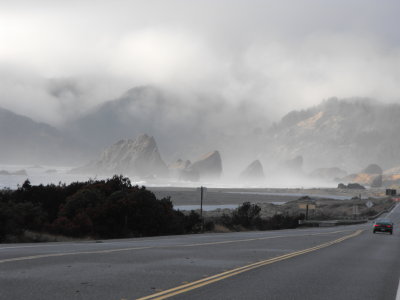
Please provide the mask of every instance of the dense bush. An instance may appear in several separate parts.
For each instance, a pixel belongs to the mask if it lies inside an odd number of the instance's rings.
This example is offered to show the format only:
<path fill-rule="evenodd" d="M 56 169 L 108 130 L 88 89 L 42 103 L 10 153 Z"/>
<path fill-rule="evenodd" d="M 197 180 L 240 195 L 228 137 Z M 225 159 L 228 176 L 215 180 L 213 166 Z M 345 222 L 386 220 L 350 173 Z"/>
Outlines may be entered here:
<path fill-rule="evenodd" d="M 180 212 L 173 209 L 173 205 L 169 198 L 158 200 L 153 193 L 144 187 L 132 186 L 128 178 L 121 176 L 115 176 L 110 179 L 104 180 L 91 180 L 81 183 L 33 186 L 27 181 L 15 191 L 6 190 L 0 191 L 0 241 L 4 241 L 7 236 L 16 236 L 27 230 L 57 234 L 75 237 L 88 236 L 106 238 L 191 233 L 199 231 L 201 223 L 200 216 L 194 211 L 187 216 Z"/>
<path fill-rule="evenodd" d="M 90 180 L 86 182 L 75 182 L 68 185 L 58 184 L 32 186 L 27 179 L 16 191 L 6 190 L 0 191 L 0 242 L 7 240 L 7 237 L 15 237 L 29 231 L 76 237 L 110 238 L 192 233 L 196 233 L 202 231 L 202 220 L 197 212 L 191 211 L 188 215 L 174 209 L 170 198 L 157 199 L 153 193 L 144 187 L 132 186 L 128 178 L 121 176 L 115 176 L 106 180 Z M 245 202 L 230 214 L 211 220 L 207 220 L 204 224 L 204 230 L 212 230 L 215 224 L 220 224 L 232 230 L 251 229 L 265 230 L 270 229 L 293 228 L 297 226 L 299 217 L 294 217 L 278 215 L 268 219 L 261 219 L 260 214 L 261 208 L 253 203 Z"/>
<path fill-rule="evenodd" d="M 295 216 L 281 215 L 274 215 L 273 217 L 264 219 L 260 217 L 261 208 L 257 205 L 249 202 L 245 202 L 233 211 L 231 215 L 223 215 L 219 220 L 215 220 L 215 222 L 220 223 L 226 227 L 232 230 L 239 230 L 242 228 L 249 229 L 266 230 L 279 229 L 296 228 L 298 225 L 298 220 L 304 219 L 304 215 Z"/>

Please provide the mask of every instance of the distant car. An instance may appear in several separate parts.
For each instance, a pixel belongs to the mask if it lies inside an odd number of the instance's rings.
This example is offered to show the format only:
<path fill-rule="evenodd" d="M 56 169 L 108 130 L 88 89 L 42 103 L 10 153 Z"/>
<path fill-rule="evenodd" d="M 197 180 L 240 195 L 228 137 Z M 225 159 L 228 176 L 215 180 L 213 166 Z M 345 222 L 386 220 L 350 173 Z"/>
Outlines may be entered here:
<path fill-rule="evenodd" d="M 380 232 L 388 232 L 391 234 L 393 234 L 393 222 L 392 222 L 388 219 L 378 219 L 375 223 L 373 227 L 373 233 Z"/>

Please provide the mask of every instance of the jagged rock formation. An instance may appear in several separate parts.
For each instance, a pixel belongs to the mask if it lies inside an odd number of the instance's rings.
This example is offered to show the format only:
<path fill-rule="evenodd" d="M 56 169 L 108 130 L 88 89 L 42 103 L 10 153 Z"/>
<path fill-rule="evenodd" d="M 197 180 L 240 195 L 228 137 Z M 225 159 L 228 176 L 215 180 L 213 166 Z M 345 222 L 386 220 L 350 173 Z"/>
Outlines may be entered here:
<path fill-rule="evenodd" d="M 342 184 L 344 183 L 339 183 L 338 185 L 338 189 L 365 189 L 365 187 L 357 183 L 349 183 L 348 185 Z"/>
<path fill-rule="evenodd" d="M 372 183 L 375 178 L 380 175 L 374 174 L 361 173 L 357 173 L 355 174 L 351 174 L 343 178 L 342 180 L 346 182 L 353 182 L 365 185 L 371 186 Z"/>
<path fill-rule="evenodd" d="M 341 100 L 334 98 L 324 101 L 319 105 L 300 111 L 292 111 L 271 126 L 262 111 L 254 109 L 238 111 L 235 106 L 226 105 L 230 102 L 216 96 L 193 95 L 193 101 L 189 101 L 182 95 L 154 87 L 136 87 L 116 99 L 106 102 L 57 129 L 53 127 L 13 113 L 0 108 L 0 161 L 8 163 L 12 162 L 25 163 L 49 163 L 49 161 L 85 161 L 98 149 L 110 145 L 113 141 L 146 132 L 156 137 L 157 141 L 162 147 L 164 157 L 171 161 L 183 155 L 191 157 L 197 153 L 203 153 L 212 147 L 221 150 L 224 154 L 224 161 L 227 165 L 242 164 L 257 156 L 271 168 L 282 168 L 280 163 L 301 155 L 303 158 L 302 170 L 311 170 L 325 166 L 334 166 L 354 173 L 373 161 L 385 169 L 400 165 L 400 139 L 395 139 L 400 129 L 400 104 L 385 104 L 367 99 L 347 99 Z M 247 117 L 238 118 L 239 114 L 247 113 Z M 246 152 L 241 148 L 246 144 Z"/>
<path fill-rule="evenodd" d="M 376 188 L 384 186 L 383 185 L 383 177 L 382 175 L 378 175 L 378 176 L 374 178 L 371 184 L 371 187 L 376 187 Z"/>
<path fill-rule="evenodd" d="M 121 140 L 108 148 L 103 152 L 98 160 L 82 168 L 75 169 L 74 172 L 87 173 L 114 174 L 120 174 L 138 176 L 142 178 L 147 177 L 162 177 L 167 176 L 168 171 L 166 166 L 160 155 L 154 138 L 147 135 L 142 135 L 134 140 Z"/>
<path fill-rule="evenodd" d="M 370 164 L 360 172 L 358 173 L 353 174 L 349 175 L 348 176 L 343 178 L 344 181 L 349 182 L 353 182 L 361 184 L 375 187 L 379 187 L 382 186 L 383 182 L 382 175 L 383 171 L 382 168 L 375 164 Z"/>
<path fill-rule="evenodd" d="M 265 145 L 265 141 L 260 139 L 259 130 L 268 128 L 270 124 L 263 111 L 254 109 L 254 102 L 249 109 L 237 110 L 236 106 L 217 95 L 200 93 L 194 93 L 185 96 L 172 90 L 154 86 L 139 86 L 131 89 L 119 97 L 104 103 L 69 123 L 66 127 L 69 132 L 85 141 L 90 141 L 89 145 L 92 151 L 104 147 L 117 140 L 132 136 L 137 136 L 144 132 L 154 136 L 163 152 L 163 158 L 167 161 L 171 162 L 183 156 L 194 157 L 200 153 L 205 153 L 211 148 L 222 150 L 227 156 L 233 159 L 244 152 L 239 147 L 245 143 L 252 146 L 245 152 L 252 157 L 258 152 L 254 144 L 259 141 L 259 144 Z M 250 105 L 244 101 L 243 106 Z"/>
<path fill-rule="evenodd" d="M 258 160 L 256 160 L 246 167 L 246 169 L 240 174 L 240 178 L 242 179 L 249 180 L 259 180 L 264 178 L 265 177 L 263 167 L 260 161 Z"/>
<path fill-rule="evenodd" d="M 174 163 L 171 164 L 167 167 L 171 170 L 183 170 L 189 167 L 191 164 L 190 160 L 187 160 L 185 161 L 181 159 L 179 159 Z"/>
<path fill-rule="evenodd" d="M 213 151 L 203 156 L 199 159 L 189 166 L 188 171 L 192 172 L 197 173 L 200 179 L 207 178 L 218 178 L 221 176 L 222 172 L 222 162 L 221 157 L 218 151 Z"/>
<path fill-rule="evenodd" d="M 386 187 L 399 186 L 400 186 L 400 167 L 394 167 L 390 169 L 384 171 L 382 177 L 382 185 Z"/>
<path fill-rule="evenodd" d="M 319 168 L 311 172 L 310 175 L 311 177 L 316 178 L 327 180 L 334 180 L 345 177 L 347 174 L 347 172 L 336 167 L 331 167 L 333 168 Z"/>
<path fill-rule="evenodd" d="M 400 139 L 392 138 L 397 136 L 400 129 L 400 104 L 385 104 L 366 99 L 347 99 L 341 100 L 334 98 L 324 101 L 319 105 L 300 111 L 292 111 L 271 126 L 260 109 L 238 110 L 227 101 L 215 95 L 208 97 L 199 94 L 193 95 L 193 101 L 187 101 L 186 97 L 159 88 L 146 86 L 133 88 L 117 99 L 105 102 L 73 120 L 69 120 L 62 128 L 55 128 L 0 108 L 0 162 L 43 163 L 67 161 L 72 162 L 85 161 L 95 152 L 116 140 L 137 135 L 141 132 L 147 132 L 156 138 L 163 151 L 163 157 L 171 161 L 183 155 L 191 157 L 197 153 L 203 153 L 212 147 L 221 150 L 224 154 L 224 161 L 227 165 L 242 164 L 257 156 L 271 168 L 282 168 L 282 162 L 301 155 L 303 159 L 302 170 L 311 170 L 325 166 L 333 166 L 353 172 L 357 171 L 371 162 L 376 162 L 380 167 L 387 169 L 400 164 Z M 239 114 L 247 113 L 247 117 L 238 118 Z M 246 152 L 241 148 L 246 144 Z"/>
<path fill-rule="evenodd" d="M 199 174 L 196 172 L 190 170 L 191 161 L 189 160 L 183 161 L 182 159 L 178 159 L 175 163 L 170 164 L 168 167 L 170 172 L 170 175 L 172 178 L 176 178 L 180 180 L 189 181 L 198 181 L 199 179 Z"/>
<path fill-rule="evenodd" d="M 369 175 L 371 177 L 368 183 L 371 187 L 382 187 L 383 183 L 383 175 L 382 177 L 383 172 L 382 168 L 376 164 L 369 164 L 365 169 L 361 171 L 361 173 Z"/>
<path fill-rule="evenodd" d="M 382 174 L 383 172 L 382 168 L 376 164 L 372 164 L 368 165 L 365 169 L 361 171 L 361 173 L 372 174 Z"/>
<path fill-rule="evenodd" d="M 350 181 L 371 186 L 372 187 L 387 187 L 400 186 L 400 167 L 394 167 L 383 172 L 379 173 L 382 169 L 376 165 L 370 165 L 361 172 L 356 174 L 352 174 L 342 179 L 348 182 Z"/>
<path fill-rule="evenodd" d="M 213 151 L 203 156 L 193 163 L 188 160 L 184 161 L 179 159 L 174 163 L 169 166 L 171 176 L 180 180 L 191 181 L 197 181 L 201 179 L 212 179 L 219 178 L 222 173 L 222 161 L 220 155 L 218 151 Z"/>

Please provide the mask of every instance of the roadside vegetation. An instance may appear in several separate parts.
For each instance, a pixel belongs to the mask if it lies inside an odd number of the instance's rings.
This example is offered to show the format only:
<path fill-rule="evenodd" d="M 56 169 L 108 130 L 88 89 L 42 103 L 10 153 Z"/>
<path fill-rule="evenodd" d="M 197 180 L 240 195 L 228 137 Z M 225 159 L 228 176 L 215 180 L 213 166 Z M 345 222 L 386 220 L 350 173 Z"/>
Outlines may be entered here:
<path fill-rule="evenodd" d="M 256 204 L 252 204 L 249 202 L 245 202 L 229 214 L 224 214 L 220 217 L 211 218 L 209 222 L 214 226 L 216 225 L 225 227 L 232 231 L 239 231 L 244 229 L 263 230 L 285 229 L 298 227 L 299 221 L 304 219 L 304 214 L 286 215 L 278 214 L 265 218 L 261 217 L 261 207 Z"/>
<path fill-rule="evenodd" d="M 0 190 L 0 242 L 12 242 L 54 240 L 49 236 L 55 236 L 79 238 L 117 238 L 196 233 L 202 230 L 213 230 L 215 226 L 222 226 L 230 230 L 259 230 L 289 228 L 296 227 L 301 216 L 295 217 L 277 215 L 266 219 L 260 217 L 260 207 L 248 202 L 244 203 L 231 213 L 217 218 L 209 219 L 203 224 L 199 214 L 195 211 L 185 214 L 174 208 L 170 198 L 157 199 L 153 193 L 144 187 L 132 186 L 128 178 L 118 175 L 106 180 L 91 180 L 84 182 L 75 182 L 68 185 L 64 184 L 55 184 L 34 186 L 27 180 L 16 190 Z"/>

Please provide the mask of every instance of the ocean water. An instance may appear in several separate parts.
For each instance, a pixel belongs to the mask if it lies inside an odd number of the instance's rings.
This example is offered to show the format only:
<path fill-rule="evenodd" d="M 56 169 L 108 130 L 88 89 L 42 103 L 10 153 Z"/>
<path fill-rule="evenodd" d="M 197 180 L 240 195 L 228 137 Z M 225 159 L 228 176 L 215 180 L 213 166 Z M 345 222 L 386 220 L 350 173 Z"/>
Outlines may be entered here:
<path fill-rule="evenodd" d="M 69 174 L 71 167 L 60 167 L 36 165 L 31 166 L 23 165 L 0 165 L 0 171 L 6 171 L 11 173 L 17 171 L 24 170 L 28 175 L 0 175 L 0 189 L 8 188 L 15 189 L 22 185 L 28 178 L 32 185 L 47 184 L 54 184 L 65 183 L 67 184 L 78 181 L 85 181 L 91 178 L 93 179 L 95 178 L 85 175 Z M 98 179 L 103 179 L 99 177 Z"/>
<path fill-rule="evenodd" d="M 37 165 L 10 165 L 0 164 L 0 171 L 5 171 L 12 173 L 17 171 L 24 170 L 27 175 L 4 175 L 0 174 L 0 189 L 8 188 L 15 189 L 22 185 L 28 178 L 32 185 L 47 184 L 55 184 L 64 183 L 68 184 L 72 182 L 81 181 L 86 181 L 90 179 L 106 179 L 112 176 L 95 176 L 75 174 L 70 174 L 69 172 L 73 167 Z M 256 187 L 262 187 L 262 185 L 249 186 L 226 182 L 218 181 L 190 182 L 179 181 L 170 179 L 148 180 L 136 180 L 135 178 L 129 177 L 133 185 L 143 185 L 149 187 L 191 187 L 195 188 L 201 186 L 220 188 Z"/>
<path fill-rule="evenodd" d="M 112 176 L 100 176 L 98 175 L 94 176 L 78 174 L 71 174 L 70 171 L 73 167 L 68 167 L 60 166 L 60 167 L 41 165 L 10 165 L 0 164 L 0 171 L 6 171 L 11 173 L 23 170 L 25 171 L 27 175 L 4 175 L 0 174 L 0 189 L 8 188 L 12 189 L 16 189 L 24 183 L 24 181 L 28 179 L 32 185 L 49 184 L 56 184 L 62 183 L 69 184 L 73 182 L 80 181 L 78 182 L 86 181 L 90 179 L 98 179 L 100 180 L 109 178 Z M 215 187 L 236 187 L 235 185 L 231 184 L 222 183 L 218 181 L 214 182 L 188 182 L 166 179 L 139 180 L 128 176 L 131 181 L 132 185 L 136 185 L 150 187 L 191 187 L 196 188 L 200 186 Z"/>
<path fill-rule="evenodd" d="M 27 175 L 4 175 L 0 174 L 0 189 L 8 188 L 15 189 L 22 185 L 28 178 L 32 185 L 47 184 L 56 184 L 63 183 L 67 184 L 78 181 L 86 181 L 90 179 L 105 179 L 112 176 L 95 176 L 75 174 L 70 174 L 71 166 L 66 167 L 64 166 L 30 165 L 12 165 L 0 164 L 0 171 L 14 172 L 24 170 Z M 133 185 L 152 187 L 185 187 L 196 188 L 200 186 L 204 186 L 210 188 L 225 188 L 229 189 L 246 188 L 305 188 L 326 187 L 330 187 L 311 182 L 307 184 L 303 181 L 280 181 L 274 182 L 271 178 L 262 182 L 243 182 L 237 179 L 208 180 L 200 182 L 188 182 L 171 179 L 139 180 L 135 178 L 129 177 Z M 293 196 L 304 196 L 299 194 L 298 195 L 290 194 Z M 280 193 L 278 195 L 284 195 Z"/>

